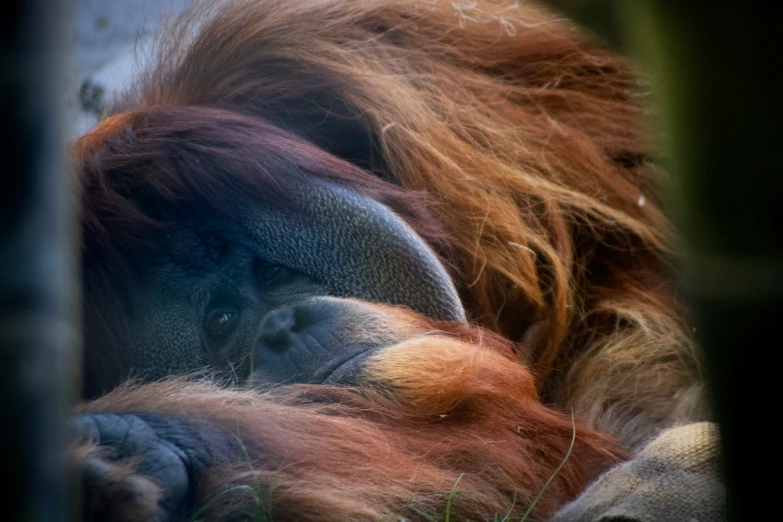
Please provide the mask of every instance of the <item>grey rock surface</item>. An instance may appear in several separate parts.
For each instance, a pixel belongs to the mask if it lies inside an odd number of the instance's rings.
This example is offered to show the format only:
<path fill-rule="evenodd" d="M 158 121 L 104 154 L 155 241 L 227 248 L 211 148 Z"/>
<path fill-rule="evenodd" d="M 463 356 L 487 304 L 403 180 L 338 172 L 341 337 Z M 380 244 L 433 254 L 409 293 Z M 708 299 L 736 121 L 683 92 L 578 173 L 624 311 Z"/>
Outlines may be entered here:
<path fill-rule="evenodd" d="M 164 18 L 180 12 L 189 4 L 191 0 L 72 0 L 69 29 L 69 80 L 67 102 L 68 139 L 76 138 L 85 132 L 95 123 L 100 106 L 122 91 L 128 84 L 135 71 L 144 65 L 146 53 L 149 47 L 150 36 Z"/>

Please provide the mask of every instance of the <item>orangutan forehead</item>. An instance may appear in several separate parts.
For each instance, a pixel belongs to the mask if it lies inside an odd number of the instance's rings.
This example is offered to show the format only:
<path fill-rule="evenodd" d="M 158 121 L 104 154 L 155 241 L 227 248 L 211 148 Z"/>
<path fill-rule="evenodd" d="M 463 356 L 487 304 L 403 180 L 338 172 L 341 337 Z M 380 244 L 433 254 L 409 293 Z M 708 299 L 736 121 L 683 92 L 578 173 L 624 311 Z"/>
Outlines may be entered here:
<path fill-rule="evenodd" d="M 162 241 L 160 245 L 161 252 L 156 264 L 172 265 L 188 274 L 196 275 L 206 272 L 215 270 L 225 262 L 229 247 L 233 242 L 230 235 L 226 232 L 228 225 L 217 222 L 207 223 L 200 220 L 188 220 L 167 224 L 162 234 Z"/>
<path fill-rule="evenodd" d="M 164 247 L 171 262 L 180 265 L 202 265 L 206 266 L 219 264 L 221 258 L 225 253 L 227 246 L 226 240 L 213 230 L 206 229 L 188 224 L 177 224 L 171 226 L 165 233 Z"/>

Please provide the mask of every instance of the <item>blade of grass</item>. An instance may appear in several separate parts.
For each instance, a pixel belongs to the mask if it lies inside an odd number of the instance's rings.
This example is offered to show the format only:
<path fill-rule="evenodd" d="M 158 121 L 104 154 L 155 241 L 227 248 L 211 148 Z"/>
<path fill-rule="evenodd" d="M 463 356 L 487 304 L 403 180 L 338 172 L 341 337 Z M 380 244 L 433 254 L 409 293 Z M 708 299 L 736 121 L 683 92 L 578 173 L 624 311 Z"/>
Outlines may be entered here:
<path fill-rule="evenodd" d="M 501 521 L 499 522 L 508 522 L 510 516 L 515 506 L 517 494 L 516 488 L 514 491 L 514 495 L 512 500 L 512 504 L 508 511 Z M 497 522 L 497 514 L 496 516 L 496 522 Z"/>
<path fill-rule="evenodd" d="M 452 504 L 455 499 L 457 495 L 456 489 L 459 483 L 465 474 L 463 472 L 458 478 L 454 484 L 451 490 L 447 499 L 445 514 L 445 522 L 450 522 L 450 512 Z"/>
<path fill-rule="evenodd" d="M 422 517 L 428 522 L 439 522 L 434 516 L 430 515 L 423 511 L 415 507 L 412 506 L 408 508 L 415 513 Z"/>
<path fill-rule="evenodd" d="M 530 514 L 553 480 L 561 470 L 563 466 L 570 456 L 574 446 L 576 434 L 575 419 L 574 420 L 573 409 L 571 413 L 572 427 L 572 438 L 570 446 L 564 458 L 559 465 L 545 483 L 531 503 L 529 507 L 520 520 L 520 522 L 525 522 Z"/>

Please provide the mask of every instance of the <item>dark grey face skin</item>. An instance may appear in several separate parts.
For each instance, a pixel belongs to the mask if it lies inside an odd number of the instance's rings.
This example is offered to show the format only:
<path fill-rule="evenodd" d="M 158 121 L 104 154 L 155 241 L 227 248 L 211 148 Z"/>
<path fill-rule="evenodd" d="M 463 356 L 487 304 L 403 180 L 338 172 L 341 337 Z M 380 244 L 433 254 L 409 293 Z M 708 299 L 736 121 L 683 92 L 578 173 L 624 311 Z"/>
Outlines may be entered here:
<path fill-rule="evenodd" d="M 130 315 L 130 325 L 136 350 L 134 368 L 137 375 L 152 379 L 206 369 L 234 379 L 245 379 L 249 374 L 252 348 L 260 342 L 262 319 L 271 311 L 289 306 L 315 295 L 329 295 L 327 287 L 309 276 L 283 266 L 265 261 L 261 249 L 242 243 L 223 227 L 220 231 L 178 227 L 165 235 L 168 256 L 152 261 L 135 293 Z"/>
<path fill-rule="evenodd" d="M 326 380 L 331 367 L 350 354 L 391 343 L 395 339 L 382 335 L 377 318 L 370 322 L 364 310 L 336 319 L 341 307 L 307 299 L 320 296 L 352 297 L 363 301 L 401 305 L 437 320 L 464 321 L 464 313 L 451 279 L 430 249 L 413 230 L 385 206 L 347 189 L 320 180 L 311 186 L 291 186 L 292 201 L 284 208 L 238 202 L 235 216 L 211 215 L 184 217 L 161 233 L 159 246 L 163 253 L 152 259 L 139 259 L 141 277 L 129 298 L 127 311 L 133 346 L 131 375 L 149 380 L 205 370 L 239 382 L 249 378 L 252 358 L 255 380 L 277 383 Z M 379 331 L 369 336 L 347 335 L 361 324 Z"/>
<path fill-rule="evenodd" d="M 370 306 L 352 299 L 328 297 L 329 289 L 307 275 L 263 260 L 258 248 L 230 241 L 230 235 L 223 231 L 224 240 L 204 239 L 212 236 L 182 226 L 167 234 L 169 254 L 147 270 L 131 315 L 131 327 L 137 352 L 137 368 L 145 377 L 155 379 L 174 373 L 185 373 L 204 368 L 255 387 L 296 383 L 352 383 L 359 377 L 362 361 L 377 350 L 401 341 L 396 329 L 392 327 Z"/>

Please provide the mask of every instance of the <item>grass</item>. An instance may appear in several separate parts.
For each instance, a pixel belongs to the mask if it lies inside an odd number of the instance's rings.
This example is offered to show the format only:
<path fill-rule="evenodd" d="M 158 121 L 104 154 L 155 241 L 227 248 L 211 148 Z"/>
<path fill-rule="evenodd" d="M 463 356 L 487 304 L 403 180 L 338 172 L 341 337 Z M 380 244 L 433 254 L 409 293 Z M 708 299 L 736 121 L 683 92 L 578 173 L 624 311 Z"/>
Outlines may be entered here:
<path fill-rule="evenodd" d="M 576 435 L 575 417 L 572 410 L 571 416 L 572 424 L 572 437 L 569 448 L 564 458 L 550 476 L 545 482 L 531 502 L 528 508 L 518 522 L 526 522 L 529 518 L 537 504 L 570 457 L 574 447 Z M 449 493 L 443 518 L 433 516 L 414 508 L 411 509 L 422 517 L 428 522 L 450 522 L 452 504 L 456 500 L 457 496 L 456 488 L 464 474 L 462 474 L 457 480 Z M 516 504 L 516 491 L 512 503 L 512 504 L 505 516 L 501 519 L 497 513 L 491 522 L 511 522 L 511 515 Z M 401 518 L 401 522 L 407 519 Z"/>
<path fill-rule="evenodd" d="M 247 491 L 252 497 L 257 508 L 252 522 L 272 522 L 272 510 L 271 499 L 275 488 L 273 483 L 267 493 L 268 503 L 263 502 L 261 492 L 261 485 L 257 480 L 254 485 L 235 485 L 222 490 L 194 513 L 190 522 L 205 522 L 205 519 L 197 518 L 203 513 L 213 506 L 225 495 L 237 491 Z M 576 435 L 575 419 L 572 411 L 571 417 L 572 423 L 572 439 L 568 450 L 562 461 L 545 482 L 531 502 L 528 508 L 518 522 L 526 522 L 537 504 L 567 461 L 573 451 Z M 457 479 L 446 497 L 446 504 L 444 513 L 442 517 L 429 514 L 413 506 L 408 508 L 428 522 L 451 522 L 451 510 L 459 495 L 457 488 L 464 475 L 464 472 Z M 511 505 L 506 515 L 501 519 L 497 513 L 491 522 L 511 522 L 511 516 L 516 504 L 516 490 Z M 257 477 L 256 471 L 241 439 L 237 436 L 238 440 L 247 460 L 252 476 Z M 397 522 L 408 522 L 408 518 L 400 517 Z"/>
<path fill-rule="evenodd" d="M 573 410 L 571 414 L 572 426 L 572 439 L 568 450 L 563 460 L 544 484 L 520 520 L 520 522 L 525 522 L 530 514 L 533 510 L 538 502 L 571 455 L 575 442 L 576 432 L 575 419 L 574 419 Z"/>
<path fill-rule="evenodd" d="M 508 522 L 508 521 L 515 506 L 516 502 L 516 489 L 514 492 L 514 496 L 512 500 L 512 503 L 508 511 L 505 516 L 501 519 L 499 520 L 498 518 L 499 514 L 496 514 L 493 520 L 493 522 Z"/>
<path fill-rule="evenodd" d="M 256 507 L 252 520 L 254 522 L 272 522 L 272 510 L 271 501 L 275 486 L 273 482 L 270 487 L 266 495 L 268 499 L 268 506 L 262 501 L 261 485 L 257 478 L 257 474 L 253 466 L 252 461 L 242 440 L 239 435 L 235 435 L 244 454 L 252 476 L 256 479 L 254 485 L 237 485 L 231 486 L 220 491 L 206 503 L 195 511 L 191 518 L 190 522 L 206 522 L 206 519 L 199 518 L 199 516 L 215 505 L 221 498 L 230 493 L 240 491 L 247 491 L 252 497 Z"/>
<path fill-rule="evenodd" d="M 451 511 L 451 507 L 454 501 L 456 500 L 458 493 L 456 489 L 464 474 L 463 472 L 458 478 L 452 487 L 447 497 L 444 518 L 444 522 L 450 522 Z M 411 507 L 412 510 L 427 520 L 427 522 L 441 522 L 437 518 L 413 507 Z"/>

